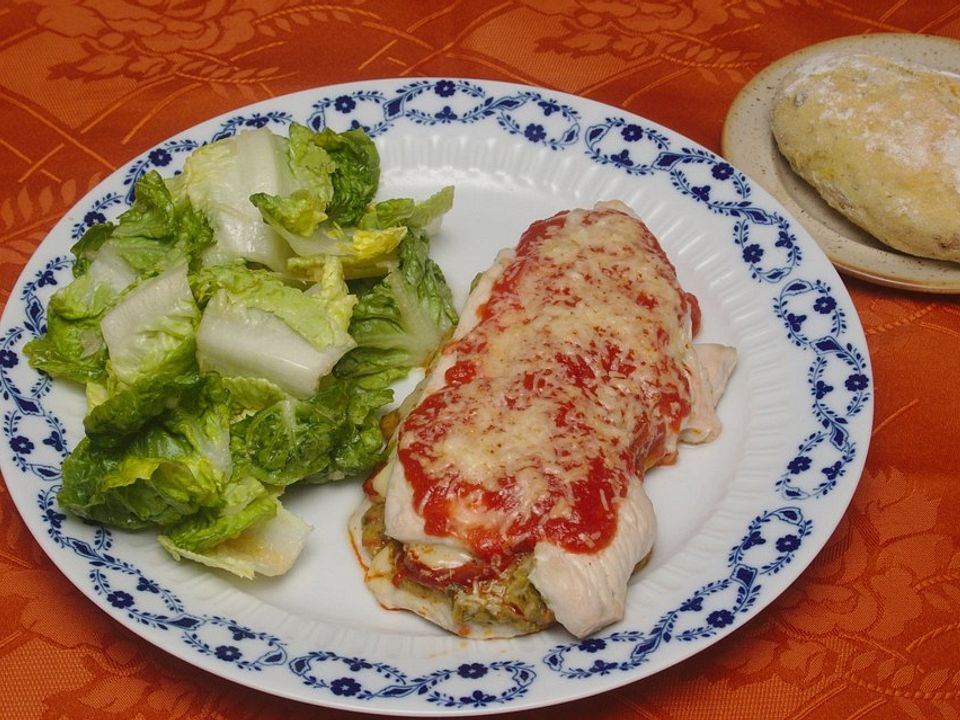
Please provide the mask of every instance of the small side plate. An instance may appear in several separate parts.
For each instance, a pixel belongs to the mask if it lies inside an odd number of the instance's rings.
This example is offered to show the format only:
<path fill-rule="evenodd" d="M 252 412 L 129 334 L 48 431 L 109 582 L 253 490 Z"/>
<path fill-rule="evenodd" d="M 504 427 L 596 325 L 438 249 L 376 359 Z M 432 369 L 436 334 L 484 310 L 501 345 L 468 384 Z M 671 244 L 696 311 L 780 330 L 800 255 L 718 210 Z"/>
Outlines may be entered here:
<path fill-rule="evenodd" d="M 770 130 L 769 116 L 775 94 L 785 76 L 799 64 L 819 55 L 840 52 L 870 52 L 931 67 L 960 73 L 960 42 L 946 38 L 914 34 L 886 33 L 845 37 L 813 45 L 788 55 L 762 70 L 739 93 L 727 114 L 722 137 L 722 154 L 778 199 L 811 234 L 840 273 L 875 283 L 906 290 L 947 294 L 960 293 L 960 264 L 910 256 L 884 245 L 829 206 L 814 189 L 795 173 L 780 153 Z"/>

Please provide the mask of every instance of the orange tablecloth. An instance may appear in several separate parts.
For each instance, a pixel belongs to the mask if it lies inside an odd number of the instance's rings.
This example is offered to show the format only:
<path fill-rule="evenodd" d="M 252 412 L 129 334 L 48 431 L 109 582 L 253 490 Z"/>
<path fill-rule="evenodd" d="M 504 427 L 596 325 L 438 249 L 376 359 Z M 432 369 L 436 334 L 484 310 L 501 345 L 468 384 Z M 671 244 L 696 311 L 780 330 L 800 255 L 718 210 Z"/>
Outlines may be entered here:
<path fill-rule="evenodd" d="M 60 216 L 86 191 L 119 165 L 176 132 L 245 103 L 319 85 L 379 77 L 458 76 L 518 81 L 582 95 L 646 116 L 718 151 L 723 117 L 738 91 L 760 68 L 799 48 L 825 39 L 864 32 L 917 32 L 960 38 L 960 6 L 954 1 L 813 0 L 467 0 L 315 3 L 302 0 L 14 0 L 0 6 L 0 288 L 4 302 L 27 258 Z M 784 595 L 737 632 L 679 666 L 612 692 L 525 717 L 578 718 L 960 718 L 960 338 L 960 305 L 954 297 L 914 294 L 846 281 L 866 329 L 875 374 L 876 406 L 873 445 L 853 504 L 824 551 Z M 211 718 L 282 720 L 339 717 L 340 713 L 278 699 L 219 679 L 161 652 L 108 618 L 57 572 L 29 534 L 0 485 L 0 718 Z"/>

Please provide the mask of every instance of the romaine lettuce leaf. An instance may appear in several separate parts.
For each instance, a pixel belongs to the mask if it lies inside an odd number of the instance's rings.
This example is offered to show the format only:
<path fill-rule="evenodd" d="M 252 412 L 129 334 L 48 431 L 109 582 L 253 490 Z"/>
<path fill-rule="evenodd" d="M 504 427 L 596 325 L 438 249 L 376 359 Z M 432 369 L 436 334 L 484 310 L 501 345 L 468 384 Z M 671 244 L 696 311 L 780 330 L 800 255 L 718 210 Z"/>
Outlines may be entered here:
<path fill-rule="evenodd" d="M 113 234 L 116 225 L 111 222 L 104 222 L 91 225 L 71 248 L 71 253 L 76 257 L 71 271 L 75 278 L 85 274 L 90 264 L 96 256 L 102 246 Z"/>
<path fill-rule="evenodd" d="M 288 245 L 272 228 L 262 222 L 259 211 L 250 201 L 250 196 L 257 193 L 284 196 L 300 188 L 301 182 L 291 173 L 287 157 L 288 140 L 263 128 L 245 131 L 198 148 L 186 160 L 181 174 L 169 180 L 168 184 L 176 197 L 186 197 L 212 226 L 215 244 L 203 253 L 204 264 L 213 265 L 241 259 L 262 265 L 278 271 L 284 270 L 290 253 Z"/>
<path fill-rule="evenodd" d="M 275 225 L 279 233 L 285 237 L 296 255 L 288 259 L 288 269 L 293 276 L 311 280 L 314 275 L 314 268 L 323 262 L 324 256 L 333 255 L 340 259 L 346 279 L 355 279 L 384 276 L 399 260 L 398 247 L 409 230 L 427 229 L 429 234 L 438 230 L 442 217 L 452 206 L 454 191 L 452 186 L 447 186 L 425 200 L 419 201 L 408 198 L 389 199 L 369 206 L 356 227 L 344 227 L 330 221 L 319 224 L 311 237 L 299 235 L 280 225 L 265 211 L 264 218 Z"/>
<path fill-rule="evenodd" d="M 298 123 L 291 123 L 288 132 L 289 139 L 288 158 L 290 169 L 304 190 L 313 196 L 325 207 L 331 200 L 335 192 L 333 176 L 337 168 L 337 163 L 321 142 L 317 142 L 317 133 Z"/>
<path fill-rule="evenodd" d="M 143 376 L 132 384 L 113 389 L 96 384 L 91 384 L 92 388 L 103 388 L 103 393 L 97 396 L 94 404 L 90 402 L 88 413 L 84 419 L 84 428 L 87 436 L 101 447 L 117 447 L 126 444 L 131 436 L 141 431 L 146 424 L 158 416 L 170 410 L 176 404 L 176 399 L 195 394 L 204 382 L 199 373 L 181 375 L 164 373 Z"/>
<path fill-rule="evenodd" d="M 256 193 L 250 196 L 251 203 L 256 206 L 267 223 L 289 242 L 291 236 L 294 238 L 310 236 L 319 224 L 328 218 L 323 210 L 325 203 L 319 202 L 317 197 L 304 190 L 297 190 L 289 195 L 281 197 L 264 193 Z"/>
<path fill-rule="evenodd" d="M 193 389 L 167 401 L 174 406 L 145 423 L 138 433 L 115 445 L 107 446 L 88 436 L 81 440 L 62 465 L 62 486 L 57 497 L 60 505 L 80 516 L 124 528 L 170 525 L 204 508 L 217 508 L 223 505 L 223 491 L 232 472 L 233 465 L 229 450 L 230 435 L 228 407 L 223 401 L 223 393 L 214 375 Z"/>
<path fill-rule="evenodd" d="M 236 420 L 263 409 L 284 398 L 287 394 L 284 390 L 274 383 L 264 378 L 257 378 L 234 376 L 223 376 L 221 380 L 229 395 L 231 410 L 231 416 Z"/>
<path fill-rule="evenodd" d="M 397 249 L 407 232 L 407 227 L 399 226 L 380 229 L 364 229 L 350 228 L 346 230 L 330 226 L 322 226 L 311 238 L 288 238 L 297 255 L 290 258 L 287 265 L 290 275 L 312 281 L 316 280 L 318 272 L 332 255 L 340 261 L 346 279 L 371 277 L 383 277 L 397 261 Z M 329 231 L 336 234 L 325 234 Z"/>
<path fill-rule="evenodd" d="M 307 397 L 314 393 L 320 378 L 330 372 L 333 366 L 355 343 L 347 331 L 355 297 L 349 293 L 337 261 L 331 260 L 326 263 L 316 284 L 307 291 L 289 285 L 275 275 L 263 270 L 251 270 L 236 264 L 206 268 L 196 276 L 194 286 L 198 298 L 206 304 L 197 334 L 197 355 L 201 369 L 231 376 L 263 378 L 298 397 Z"/>
<path fill-rule="evenodd" d="M 431 236 L 439 230 L 439 220 L 452 208 L 454 197 L 454 186 L 446 186 L 425 200 L 419 201 L 409 198 L 397 198 L 381 201 L 372 206 L 359 220 L 357 226 L 362 229 L 386 228 L 398 226 L 406 226 L 412 229 L 425 229 Z"/>
<path fill-rule="evenodd" d="M 194 277 L 192 286 L 199 303 L 204 304 L 218 291 L 222 290 L 230 303 L 238 304 L 272 314 L 281 319 L 309 342 L 319 348 L 344 342 L 345 335 L 356 299 L 349 292 L 338 263 L 334 260 L 326 263 L 315 285 L 305 291 L 284 281 L 281 277 L 267 271 L 247 268 L 237 263 L 205 268 Z"/>
<path fill-rule="evenodd" d="M 372 140 L 360 128 L 338 133 L 328 128 L 318 133 L 291 127 L 291 143 L 295 157 L 300 153 L 308 158 L 319 147 L 333 161 L 335 168 L 330 176 L 333 191 L 325 211 L 331 219 L 342 226 L 356 225 L 375 195 L 378 188 L 380 175 L 380 161 L 379 154 Z M 298 151 L 300 145 L 304 148 Z"/>
<path fill-rule="evenodd" d="M 381 458 L 384 440 L 376 411 L 393 399 L 392 391 L 385 388 L 366 389 L 348 381 L 336 381 L 328 375 L 317 393 L 307 401 L 290 397 L 280 400 L 233 424 L 231 442 L 236 474 L 253 477 L 266 484 L 284 486 L 307 478 L 315 483 L 339 479 L 369 470 Z"/>
<path fill-rule="evenodd" d="M 138 280 L 140 274 L 121 256 L 121 242 L 110 239 L 102 245 L 94 258 L 87 265 L 87 270 L 52 296 L 48 305 L 48 313 L 69 320 L 77 320 L 99 317 L 116 302 L 124 291 Z"/>
<path fill-rule="evenodd" d="M 132 384 L 141 378 L 159 373 L 169 376 L 192 371 L 195 367 L 196 328 L 200 320 L 200 311 L 196 304 L 188 280 L 186 263 L 180 263 L 141 283 L 130 291 L 102 317 L 100 327 L 109 355 L 109 369 L 122 384 Z"/>
<path fill-rule="evenodd" d="M 416 230 L 409 233 L 399 248 L 400 263 L 381 281 L 360 294 L 351 320 L 350 331 L 359 346 L 341 360 L 334 372 L 339 377 L 369 376 L 384 379 L 391 378 L 390 367 L 406 369 L 426 364 L 433 352 L 451 333 L 458 319 L 450 290 L 439 267 L 428 255 L 430 238 L 424 231 Z"/>
<path fill-rule="evenodd" d="M 301 551 L 312 528 L 300 518 L 284 508 L 278 500 L 273 500 L 275 511 L 271 513 L 267 501 L 259 500 L 252 507 L 244 508 L 240 514 L 247 517 L 254 516 L 258 518 L 237 535 L 218 543 L 203 551 L 193 551 L 177 544 L 177 538 L 162 534 L 157 540 L 177 559 L 185 558 L 211 567 L 223 569 L 245 578 L 253 578 L 256 573 L 269 576 L 281 575 L 289 569 Z M 263 516 L 259 516 L 264 509 Z"/>
<path fill-rule="evenodd" d="M 136 442 L 122 449 L 93 446 L 89 438 L 83 438 L 72 453 L 64 461 L 62 468 L 63 485 L 57 496 L 59 505 L 78 516 L 126 529 L 138 529 L 153 525 L 164 525 L 174 522 L 204 506 L 218 505 L 221 483 L 211 467 L 200 458 L 188 456 L 185 448 L 159 428 L 155 427 L 136 438 Z M 198 462 L 187 464 L 186 457 Z"/>
<path fill-rule="evenodd" d="M 156 274 L 175 264 L 184 261 L 191 263 L 213 242 L 213 232 L 206 220 L 187 200 L 173 197 L 167 183 L 156 171 L 149 171 L 136 182 L 134 204 L 118 217 L 116 224 L 108 222 L 92 226 L 71 249 L 75 257 L 74 276 L 84 275 L 106 245 L 112 246 L 111 252 L 123 260 L 139 276 Z"/>
<path fill-rule="evenodd" d="M 318 133 L 296 123 L 290 125 L 287 150 L 288 170 L 295 181 L 276 189 L 266 188 L 249 194 L 250 201 L 260 212 L 271 227 L 286 238 L 310 237 L 321 223 L 328 219 L 331 226 L 354 226 L 365 212 L 378 187 L 380 166 L 379 155 L 373 142 L 361 129 L 337 133 L 328 128 Z"/>
<path fill-rule="evenodd" d="M 215 508 L 205 508 L 165 528 L 161 537 L 169 541 L 172 547 L 182 550 L 199 553 L 205 551 L 226 540 L 235 537 L 252 525 L 276 515 L 278 491 L 269 491 L 257 480 L 247 477 L 227 484 L 222 493 L 222 504 Z"/>
<path fill-rule="evenodd" d="M 286 189 L 266 190 L 250 194 L 249 200 L 259 211 L 270 226 L 283 236 L 310 236 L 321 222 L 327 219 L 326 207 L 334 195 L 333 175 L 337 169 L 337 164 L 322 146 L 314 141 L 316 133 L 297 123 L 292 123 L 289 129 L 289 140 L 286 146 L 288 168 L 294 181 Z"/>
<path fill-rule="evenodd" d="M 212 242 L 212 233 L 204 219 L 185 202 L 175 203 L 159 174 L 150 171 L 137 182 L 134 206 L 119 216 L 117 223 L 104 223 L 92 226 L 72 248 L 76 258 L 73 268 L 74 280 L 53 294 L 48 304 L 45 334 L 27 343 L 25 351 L 33 367 L 79 382 L 100 381 L 106 373 L 107 346 L 101 332 L 101 319 L 121 298 L 130 286 L 175 265 L 193 262 L 201 251 Z"/>
<path fill-rule="evenodd" d="M 81 384 L 102 379 L 106 373 L 107 350 L 100 331 L 98 317 L 76 320 L 69 320 L 58 314 L 49 314 L 44 334 L 29 341 L 24 347 L 24 352 L 33 368 L 41 370 L 54 377 L 62 377 Z"/>

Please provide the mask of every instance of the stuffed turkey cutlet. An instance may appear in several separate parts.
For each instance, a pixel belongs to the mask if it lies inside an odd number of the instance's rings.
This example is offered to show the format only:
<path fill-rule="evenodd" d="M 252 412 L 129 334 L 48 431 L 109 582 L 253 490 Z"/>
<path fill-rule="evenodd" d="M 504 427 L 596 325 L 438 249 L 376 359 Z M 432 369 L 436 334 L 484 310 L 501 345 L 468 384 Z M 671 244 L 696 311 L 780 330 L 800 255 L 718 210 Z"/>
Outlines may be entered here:
<path fill-rule="evenodd" d="M 607 202 L 588 210 L 568 210 L 530 225 L 515 248 L 503 250 L 474 285 L 452 338 L 443 346 L 394 434 L 387 462 L 365 483 L 365 499 L 350 521 L 351 535 L 370 590 L 384 608 L 409 610 L 459 635 L 474 638 L 509 637 L 534 632 L 558 623 L 580 638 L 623 618 L 629 577 L 647 559 L 656 537 L 656 519 L 642 482 L 646 470 L 676 460 L 679 442 L 706 443 L 721 432 L 715 407 L 736 361 L 736 351 L 723 345 L 693 345 L 701 314 L 695 297 L 681 289 L 674 268 L 650 230 L 623 203 Z"/>

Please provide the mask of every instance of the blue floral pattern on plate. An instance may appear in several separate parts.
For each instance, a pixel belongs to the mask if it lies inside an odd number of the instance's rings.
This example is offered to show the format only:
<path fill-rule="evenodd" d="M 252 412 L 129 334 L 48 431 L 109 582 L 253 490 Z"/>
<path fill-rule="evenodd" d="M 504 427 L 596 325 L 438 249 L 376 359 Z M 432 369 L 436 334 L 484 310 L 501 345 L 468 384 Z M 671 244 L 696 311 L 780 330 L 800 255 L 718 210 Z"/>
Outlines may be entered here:
<path fill-rule="evenodd" d="M 422 79 L 392 86 L 387 82 L 358 84 L 315 99 L 302 122 L 315 129 L 361 127 L 376 138 L 400 131 L 406 122 L 429 127 L 489 124 L 488 133 L 504 133 L 556 153 L 576 153 L 593 163 L 634 177 L 665 176 L 674 192 L 730 223 L 728 242 L 735 245 L 750 281 L 772 287 L 770 311 L 780 321 L 787 343 L 806 357 L 810 433 L 796 439 L 796 449 L 771 483 L 783 504 L 759 509 L 727 554 L 726 565 L 648 628 L 620 630 L 557 645 L 540 658 L 439 662 L 428 672 L 413 672 L 376 659 L 343 655 L 328 647 L 293 654 L 288 639 L 230 618 L 193 612 L 174 590 L 164 587 L 115 550 L 112 532 L 65 516 L 56 505 L 60 463 L 69 451 L 63 422 L 48 401 L 52 382 L 45 375 L 31 371 L 21 351 L 24 342 L 44 331 L 43 296 L 70 279 L 71 258 L 58 254 L 30 277 L 22 277 L 17 297 L 24 318 L 6 327 L 0 340 L 0 384 L 7 463 L 36 481 L 35 507 L 48 537 L 61 552 L 73 554 L 87 565 L 87 589 L 101 605 L 140 625 L 167 631 L 200 656 L 248 673 L 285 668 L 324 705 L 349 700 L 352 708 L 387 699 L 406 709 L 426 706 L 452 712 L 516 706 L 547 675 L 574 682 L 620 674 L 622 683 L 666 646 L 676 643 L 700 643 L 732 628 L 765 600 L 765 580 L 786 568 L 813 532 L 807 509 L 844 482 L 856 484 L 850 469 L 862 462 L 866 448 L 858 445 L 850 426 L 869 415 L 872 386 L 863 340 L 851 332 L 848 307 L 829 282 L 804 275 L 804 257 L 810 246 L 801 242 L 791 221 L 769 200 L 757 201 L 750 180 L 718 156 L 638 117 L 615 113 L 587 125 L 575 99 L 531 88 L 459 79 Z M 200 144 L 232 135 L 245 128 L 271 126 L 281 130 L 296 118 L 273 101 L 266 109 L 245 111 L 223 118 L 211 135 L 166 141 L 131 163 L 122 172 L 122 191 L 107 191 L 79 210 L 68 234 L 73 242 L 90 226 L 112 217 L 131 203 L 135 181 L 150 170 L 167 171 Z"/>

